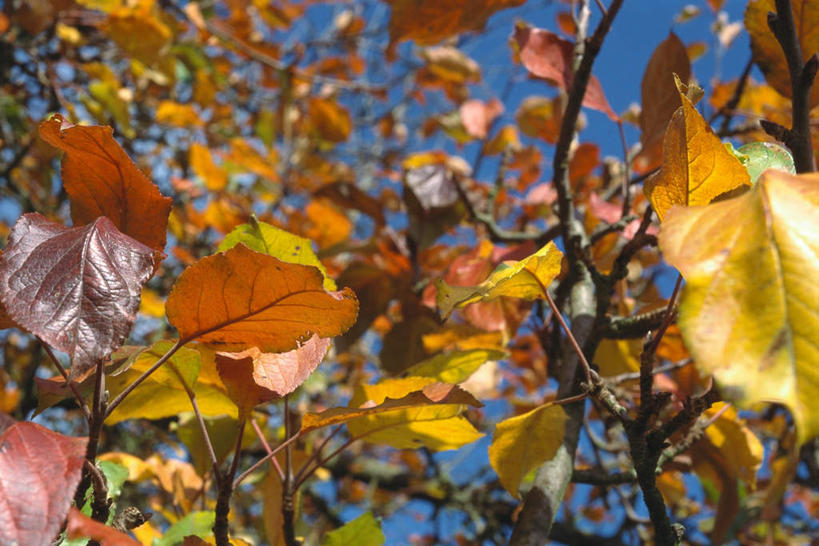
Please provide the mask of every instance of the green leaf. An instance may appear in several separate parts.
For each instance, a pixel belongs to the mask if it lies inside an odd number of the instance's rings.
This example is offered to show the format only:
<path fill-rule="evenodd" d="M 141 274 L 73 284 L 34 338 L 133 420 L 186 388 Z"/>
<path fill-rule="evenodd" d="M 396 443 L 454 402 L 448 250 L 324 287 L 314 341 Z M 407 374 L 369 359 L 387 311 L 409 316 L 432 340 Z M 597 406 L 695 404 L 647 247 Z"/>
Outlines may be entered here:
<path fill-rule="evenodd" d="M 153 546 L 174 546 L 183 542 L 184 537 L 191 535 L 195 535 L 205 539 L 212 536 L 212 528 L 214 523 L 215 515 L 214 511 L 197 511 L 189 514 L 179 520 L 169 528 L 162 537 L 154 539 Z"/>
<path fill-rule="evenodd" d="M 747 170 L 750 176 L 752 184 L 755 184 L 762 173 L 769 168 L 781 170 L 792 174 L 796 174 L 793 157 L 788 149 L 776 143 L 766 142 L 754 142 L 743 145 L 736 151 Z"/>
<path fill-rule="evenodd" d="M 253 215 L 249 223 L 239 225 L 230 232 L 218 247 L 218 252 L 224 252 L 240 243 L 257 252 L 269 255 L 286 262 L 317 267 L 321 272 L 324 278 L 323 286 L 325 290 L 333 291 L 337 289 L 335 282 L 328 275 L 324 266 L 313 251 L 311 240 L 293 234 L 266 223 L 258 221 Z"/>
<path fill-rule="evenodd" d="M 404 375 L 412 377 L 427 377 L 434 378 L 442 382 L 456 384 L 466 380 L 486 362 L 490 360 L 499 360 L 508 356 L 504 351 L 484 349 L 473 349 L 475 350 L 458 351 L 437 355 L 412 366 L 405 371 Z"/>
<path fill-rule="evenodd" d="M 386 539 L 381 529 L 380 523 L 374 517 L 371 512 L 366 512 L 357 518 L 349 522 L 343 526 L 333 531 L 326 534 L 322 542 L 322 546 L 345 546 L 353 544 L 357 546 L 380 546 L 384 544 Z"/>

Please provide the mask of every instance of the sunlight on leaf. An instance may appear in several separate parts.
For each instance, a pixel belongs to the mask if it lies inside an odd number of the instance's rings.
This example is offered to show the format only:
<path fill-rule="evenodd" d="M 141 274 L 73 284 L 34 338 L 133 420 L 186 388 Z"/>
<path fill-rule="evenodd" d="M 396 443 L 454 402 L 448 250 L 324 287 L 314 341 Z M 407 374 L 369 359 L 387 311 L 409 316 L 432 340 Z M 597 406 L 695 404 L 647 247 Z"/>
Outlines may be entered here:
<path fill-rule="evenodd" d="M 365 513 L 342 526 L 326 534 L 321 543 L 322 546 L 346 546 L 351 544 L 355 544 L 359 546 L 380 546 L 384 544 L 386 539 L 379 523 L 370 511 Z"/>
<path fill-rule="evenodd" d="M 317 268 L 283 262 L 273 257 L 250 250 L 243 243 L 224 252 L 203 258 L 184 271 L 172 289 L 166 304 L 167 318 L 184 339 L 198 339 L 202 341 L 257 346 L 262 352 L 281 352 L 295 349 L 300 341 L 308 340 L 313 333 L 325 338 L 340 335 L 352 326 L 356 319 L 358 304 L 354 293 L 348 289 L 336 292 L 326 292 L 323 287 L 323 276 Z"/>
<path fill-rule="evenodd" d="M 448 317 L 455 307 L 463 307 L 472 303 L 491 300 L 503 296 L 532 300 L 544 297 L 542 287 L 547 287 L 560 272 L 563 253 L 551 242 L 532 255 L 520 261 L 502 264 L 481 284 L 471 287 L 451 286 L 441 279 L 435 281 L 438 289 L 437 302 L 443 316 Z"/>
<path fill-rule="evenodd" d="M 819 174 L 795 176 L 780 171 L 768 170 L 752 190 L 736 198 L 704 207 L 672 209 L 660 232 L 660 246 L 668 262 L 678 268 L 686 280 L 681 302 L 679 323 L 685 342 L 697 364 L 703 371 L 714 374 L 723 395 L 743 408 L 765 401 L 780 402 L 790 409 L 796 422 L 800 444 L 819 433 L 819 413 L 813 410 L 819 394 L 819 350 L 816 333 L 819 329 L 819 259 Z"/>
<path fill-rule="evenodd" d="M 445 383 L 461 383 L 467 379 L 485 363 L 490 360 L 497 360 L 507 357 L 507 352 L 496 350 L 475 349 L 466 351 L 456 351 L 444 354 L 440 354 L 416 364 L 405 370 L 404 375 L 412 377 L 429 377 Z"/>
<path fill-rule="evenodd" d="M 739 160 L 726 149 L 683 91 L 681 81 L 677 79 L 679 95 L 683 105 L 673 115 L 666 131 L 663 143 L 663 164 L 661 170 L 645 181 L 644 191 L 661 221 L 673 205 L 695 206 L 707 204 L 720 195 L 743 185 L 751 185 L 748 173 Z"/>
<path fill-rule="evenodd" d="M 515 498 L 520 498 L 519 487 L 525 476 L 544 462 L 554 457 L 563 440 L 565 422 L 568 418 L 562 406 L 547 403 L 527 413 L 504 420 L 497 424 L 489 450 L 490 463 L 497 473 L 504 488 Z"/>

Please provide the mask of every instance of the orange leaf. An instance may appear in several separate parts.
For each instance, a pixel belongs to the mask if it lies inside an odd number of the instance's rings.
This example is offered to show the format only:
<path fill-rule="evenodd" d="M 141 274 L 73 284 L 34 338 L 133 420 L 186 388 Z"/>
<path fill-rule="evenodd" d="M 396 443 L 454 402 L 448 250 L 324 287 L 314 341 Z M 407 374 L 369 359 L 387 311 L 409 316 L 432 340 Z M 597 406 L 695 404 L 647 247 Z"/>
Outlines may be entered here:
<path fill-rule="evenodd" d="M 753 58 L 765 75 L 767 82 L 783 96 L 790 98 L 792 93 L 789 69 L 782 48 L 768 25 L 768 12 L 776 13 L 775 0 L 756 0 L 749 3 L 745 13 L 745 25 L 750 36 Z M 790 4 L 792 9 L 796 32 L 802 56 L 806 60 L 819 51 L 819 4 L 813 0 L 793 0 Z M 815 79 L 811 90 L 809 103 L 811 108 L 819 104 L 819 87 Z"/>
<path fill-rule="evenodd" d="M 140 171 L 113 137 L 112 128 L 102 126 L 71 126 L 58 114 L 50 119 L 40 124 L 39 131 L 41 138 L 50 144 L 66 152 L 62 162 L 62 181 L 70 200 L 72 220 L 76 226 L 87 224 L 102 216 L 107 216 L 119 230 L 159 252 L 164 250 L 168 218 L 173 200 L 162 195 L 157 187 Z"/>
<path fill-rule="evenodd" d="M 166 310 L 169 322 L 178 330 L 182 339 L 256 346 L 263 352 L 280 352 L 295 349 L 300 340 L 305 340 L 314 334 L 324 337 L 333 337 L 349 329 L 356 320 L 358 304 L 355 294 L 350 289 L 330 293 L 323 289 L 323 277 L 318 268 L 283 262 L 271 256 L 255 252 L 240 244 L 224 252 L 203 258 L 184 271 L 173 287 L 167 301 Z"/>
<path fill-rule="evenodd" d="M 258 404 L 277 398 L 296 390 L 320 364 L 330 346 L 331 340 L 314 335 L 303 345 L 291 351 L 283 353 L 263 353 L 256 347 L 237 353 L 220 352 L 216 354 L 216 364 L 219 374 L 227 389 L 229 397 L 236 403 L 240 410 L 240 414 L 247 414 Z"/>
<path fill-rule="evenodd" d="M 82 538 L 89 538 L 95 540 L 103 546 L 139 546 L 138 542 L 130 537 L 126 534 L 100 522 L 96 521 L 82 513 L 77 508 L 72 507 L 68 514 L 66 529 L 68 537 L 73 539 Z"/>
<path fill-rule="evenodd" d="M 390 41 L 387 52 L 388 61 L 395 57 L 394 49 L 397 43 L 406 40 L 413 40 L 420 45 L 432 45 L 448 37 L 467 31 L 479 31 L 483 29 L 489 17 L 497 11 L 523 4 L 526 0 L 386 0 L 392 8 L 389 26 Z"/>
<path fill-rule="evenodd" d="M 574 52 L 574 45 L 570 42 L 547 30 L 523 25 L 517 25 L 514 36 L 520 50 L 520 58 L 522 63 L 532 75 L 548 80 L 564 90 L 568 90 L 571 86 L 573 76 L 572 63 Z M 605 113 L 611 120 L 615 121 L 619 118 L 610 107 L 599 81 L 596 77 L 591 76 L 583 100 L 583 105 Z"/>

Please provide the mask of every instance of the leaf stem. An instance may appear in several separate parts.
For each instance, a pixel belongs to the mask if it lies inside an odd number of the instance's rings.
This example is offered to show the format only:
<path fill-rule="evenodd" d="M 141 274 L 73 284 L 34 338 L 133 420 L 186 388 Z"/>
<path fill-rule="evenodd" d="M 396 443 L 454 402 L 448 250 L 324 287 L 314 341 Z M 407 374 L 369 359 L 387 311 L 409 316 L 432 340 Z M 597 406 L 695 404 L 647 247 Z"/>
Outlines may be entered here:
<path fill-rule="evenodd" d="M 91 413 L 85 401 L 81 395 L 74 382 L 70 380 L 67 372 L 63 367 L 54 353 L 50 346 L 37 336 L 38 340 L 65 381 L 67 385 L 74 395 L 80 408 L 84 415 L 89 427 L 91 422 Z"/>

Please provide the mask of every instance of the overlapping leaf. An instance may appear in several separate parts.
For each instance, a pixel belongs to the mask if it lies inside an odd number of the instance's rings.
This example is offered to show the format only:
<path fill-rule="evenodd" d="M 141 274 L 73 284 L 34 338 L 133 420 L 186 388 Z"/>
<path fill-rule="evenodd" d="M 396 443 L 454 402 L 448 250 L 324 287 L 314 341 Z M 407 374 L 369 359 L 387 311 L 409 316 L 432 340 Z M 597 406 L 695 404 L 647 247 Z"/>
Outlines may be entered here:
<path fill-rule="evenodd" d="M 570 89 L 573 77 L 572 61 L 574 54 L 574 45 L 570 42 L 547 30 L 523 25 L 518 25 L 515 30 L 514 36 L 520 52 L 520 60 L 530 73 L 538 77 L 545 78 L 565 91 Z M 612 110 L 606 98 L 599 80 L 595 76 L 590 76 L 583 100 L 583 105 L 603 112 L 612 120 L 617 120 L 618 116 Z"/>
<path fill-rule="evenodd" d="M 767 82 L 783 96 L 790 98 L 792 93 L 789 69 L 781 46 L 768 25 L 768 13 L 777 13 L 775 0 L 753 0 L 748 3 L 745 14 L 745 25 L 751 39 L 751 47 L 754 60 L 765 75 Z M 807 60 L 813 54 L 819 52 L 819 6 L 814 0 L 792 0 L 791 5 L 797 38 L 803 59 Z M 819 85 L 814 81 L 810 95 L 810 107 L 819 105 Z"/>
<path fill-rule="evenodd" d="M 134 418 L 160 419 L 193 410 L 185 386 L 194 391 L 200 411 L 207 416 L 229 415 L 236 418 L 236 409 L 218 376 L 211 354 L 191 348 L 183 347 L 139 386 L 130 393 L 105 421 L 110 424 Z M 133 361 L 127 369 L 108 376 L 106 385 L 111 397 L 117 396 L 139 376 L 147 370 L 173 346 L 173 341 L 166 340 L 157 342 L 149 348 L 133 355 Z"/>
<path fill-rule="evenodd" d="M 644 149 L 648 148 L 661 139 L 674 112 L 681 106 L 679 93 L 675 85 L 674 74 L 685 84 L 690 80 L 691 69 L 689 59 L 685 46 L 675 33 L 670 32 L 668 37 L 656 47 L 649 61 L 641 81 L 641 109 L 640 116 L 641 142 Z"/>
<path fill-rule="evenodd" d="M 346 423 L 351 436 L 362 438 L 371 443 L 385 444 L 398 448 L 415 448 L 425 446 L 433 450 L 455 449 L 478 439 L 481 435 L 465 418 L 459 415 L 467 404 L 476 408 L 482 405 L 470 394 L 455 385 L 440 383 L 433 378 L 409 377 L 385 380 L 373 385 L 358 386 L 348 408 L 334 408 L 318 413 L 306 413 L 302 420 L 302 431 L 306 432 L 330 425 Z"/>
<path fill-rule="evenodd" d="M 0 498 L 4 499 L 3 508 L 0 512 L 0 544 L 50 544 L 59 531 L 71 504 L 74 492 L 80 480 L 88 439 L 64 436 L 32 422 L 19 422 L 8 427 L 0 437 Z"/>
<path fill-rule="evenodd" d="M 21 216 L 10 233 L 8 246 L 0 258 L 0 295 L 10 318 L 55 348 L 70 355 L 72 360 L 71 375 L 75 377 L 117 348 L 128 335 L 138 310 L 141 287 L 150 277 L 154 268 L 154 250 L 119 232 L 107 217 L 101 217 L 86 226 L 70 228 L 49 221 L 37 213 L 32 213 Z"/>
<path fill-rule="evenodd" d="M 562 406 L 547 403 L 527 413 L 507 419 L 497 424 L 489 450 L 490 462 L 498 475 L 503 486 L 513 497 L 520 498 L 519 487 L 526 475 L 546 461 L 554 457 L 563 440 L 565 422 L 568 418 Z"/>
<path fill-rule="evenodd" d="M 314 334 L 324 337 L 332 337 L 343 333 L 355 322 L 358 304 L 354 293 L 348 289 L 336 292 L 326 292 L 323 287 L 323 276 L 317 268 L 283 262 L 273 257 L 250 250 L 243 243 L 224 252 L 201 259 L 183 273 L 176 282 L 168 298 L 166 309 L 169 322 L 178 330 L 183 339 L 197 339 L 210 342 L 255 346 L 264 352 L 281 352 L 296 349 L 300 340 L 305 341 Z"/>
<path fill-rule="evenodd" d="M 801 443 L 819 433 L 819 414 L 813 409 L 819 394 L 819 347 L 816 334 L 819 329 L 819 259 L 819 175 L 794 176 L 780 171 L 768 170 L 752 190 L 736 198 L 698 208 L 674 208 L 660 231 L 660 245 L 667 261 L 679 269 L 687 281 L 681 300 L 679 325 L 688 348 L 700 368 L 714 375 L 726 397 L 744 407 L 765 401 L 775 401 L 786 405 L 793 413 Z"/>
<path fill-rule="evenodd" d="M 678 93 L 683 104 L 673 115 L 668 125 L 663 142 L 663 162 L 661 170 L 645 182 L 644 190 L 661 220 L 673 205 L 695 206 L 707 204 L 720 195 L 740 186 L 751 184 L 748 172 L 737 158 L 726 149 L 684 93 Z M 678 80 L 678 90 L 681 85 Z"/>
<path fill-rule="evenodd" d="M 429 377 L 445 383 L 461 383 L 467 379 L 485 363 L 490 360 L 498 360 L 508 356 L 504 351 L 487 349 L 471 349 L 473 350 L 456 351 L 438 355 L 413 365 L 404 372 L 405 376 Z"/>
<path fill-rule="evenodd" d="M 139 546 L 140 543 L 136 541 L 124 533 L 89 517 L 73 506 L 68 513 L 66 528 L 67 536 L 72 539 L 83 538 L 89 538 L 95 540 L 102 546 Z"/>
<path fill-rule="evenodd" d="M 323 285 L 326 290 L 336 290 L 336 283 L 327 274 L 326 269 L 313 251 L 311 241 L 264 222 L 259 221 L 254 216 L 249 223 L 239 225 L 227 235 L 218 247 L 218 252 L 224 252 L 241 243 L 254 251 L 272 256 L 282 261 L 290 263 L 313 266 L 319 269 L 324 277 Z"/>
<path fill-rule="evenodd" d="M 440 279 L 435 283 L 438 289 L 437 302 L 439 308 L 444 316 L 449 316 L 454 308 L 461 307 L 480 301 L 488 301 L 503 296 L 532 300 L 543 297 L 543 287 L 547 287 L 561 271 L 562 252 L 551 242 L 532 255 L 520 261 L 502 264 L 481 284 L 471 287 L 451 286 Z"/>
<path fill-rule="evenodd" d="M 75 225 L 87 224 L 102 216 L 107 216 L 119 230 L 159 252 L 164 250 L 168 218 L 173 200 L 161 195 L 158 188 L 140 171 L 113 137 L 111 128 L 99 126 L 70 126 L 58 114 L 40 125 L 40 136 L 47 142 L 65 152 L 62 165 L 62 180 L 70 201 L 72 219 Z"/>
<path fill-rule="evenodd" d="M 241 414 L 246 415 L 258 404 L 284 396 L 298 388 L 318 366 L 324 357 L 331 343 L 331 339 L 314 335 L 306 343 L 295 349 L 284 353 L 263 353 L 254 347 L 238 353 L 221 352 L 216 354 L 216 364 L 219 374 L 227 389 L 229 395 L 239 408 Z"/>

